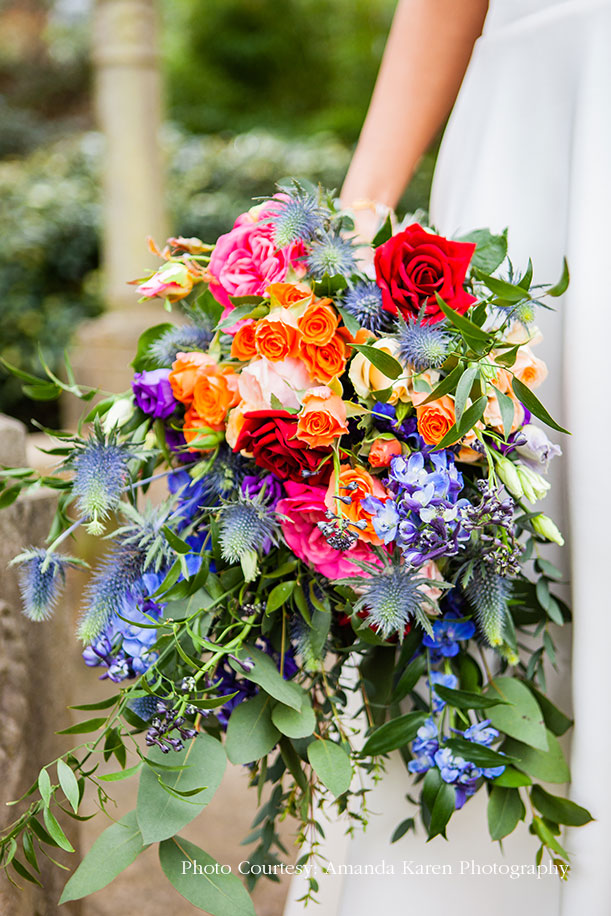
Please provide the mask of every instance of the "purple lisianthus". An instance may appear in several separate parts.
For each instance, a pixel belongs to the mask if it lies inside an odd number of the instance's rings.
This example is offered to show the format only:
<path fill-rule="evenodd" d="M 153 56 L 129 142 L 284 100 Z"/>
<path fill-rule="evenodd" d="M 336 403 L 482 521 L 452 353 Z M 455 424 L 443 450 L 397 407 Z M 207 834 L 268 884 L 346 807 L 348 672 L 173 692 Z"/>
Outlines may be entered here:
<path fill-rule="evenodd" d="M 243 480 L 241 486 L 242 494 L 253 500 L 264 488 L 264 502 L 272 509 L 274 509 L 279 500 L 283 498 L 285 494 L 281 481 L 271 472 L 262 476 L 254 475 L 246 475 Z"/>
<path fill-rule="evenodd" d="M 169 380 L 170 369 L 164 368 L 136 373 L 132 381 L 132 387 L 137 405 L 143 412 L 156 419 L 163 419 L 168 417 L 173 413 L 177 403 L 174 397 Z"/>

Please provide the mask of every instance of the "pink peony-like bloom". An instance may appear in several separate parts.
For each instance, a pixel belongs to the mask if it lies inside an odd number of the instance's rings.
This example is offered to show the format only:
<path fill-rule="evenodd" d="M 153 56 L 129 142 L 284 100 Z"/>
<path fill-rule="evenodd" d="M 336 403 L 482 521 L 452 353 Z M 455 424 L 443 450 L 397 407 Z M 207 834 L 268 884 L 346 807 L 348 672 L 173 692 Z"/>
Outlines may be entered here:
<path fill-rule="evenodd" d="M 298 242 L 280 250 L 276 247 L 273 237 L 273 225 L 267 220 L 277 209 L 277 204 L 272 201 L 261 207 L 240 215 L 229 232 L 219 237 L 209 263 L 209 270 L 214 279 L 210 283 L 209 289 L 215 297 L 226 309 L 225 316 L 233 307 L 229 297 L 252 295 L 264 295 L 268 285 L 285 281 L 290 266 L 302 274 L 303 268 L 299 261 L 304 252 L 302 244 Z"/>
<path fill-rule="evenodd" d="M 289 480 L 284 482 L 287 497 L 279 501 L 276 507 L 276 513 L 288 517 L 280 520 L 285 541 L 298 558 L 308 563 L 319 573 L 332 580 L 355 576 L 369 578 L 370 574 L 350 561 L 350 557 L 361 562 L 365 562 L 382 565 L 369 545 L 359 540 L 347 551 L 341 552 L 330 547 L 317 525 L 318 521 L 325 520 L 326 507 L 325 503 L 326 487 L 310 486 Z"/>

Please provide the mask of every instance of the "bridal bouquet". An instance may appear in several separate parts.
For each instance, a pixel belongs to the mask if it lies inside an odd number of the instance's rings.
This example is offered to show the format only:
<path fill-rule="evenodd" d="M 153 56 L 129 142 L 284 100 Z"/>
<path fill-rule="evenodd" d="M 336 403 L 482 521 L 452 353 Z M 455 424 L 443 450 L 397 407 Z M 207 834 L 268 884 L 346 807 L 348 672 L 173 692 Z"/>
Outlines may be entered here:
<path fill-rule="evenodd" d="M 29 547 L 17 556 L 26 616 L 43 622 L 56 607 L 68 568 L 84 562 L 64 550 L 80 525 L 100 540 L 101 559 L 90 574 L 78 627 L 85 662 L 117 687 L 107 701 L 74 707 L 96 713 L 65 730 L 83 743 L 43 768 L 2 839 L 2 863 L 10 878 L 37 881 L 37 849 L 73 848 L 56 815 L 59 810 L 76 817 L 96 799 L 109 824 L 66 884 L 62 902 L 82 897 L 106 885 L 150 844 L 158 844 L 161 866 L 173 886 L 195 906 L 215 916 L 255 913 L 239 878 L 179 834 L 182 828 L 205 811 L 229 762 L 247 767 L 261 806 L 251 834 L 249 886 L 285 856 L 276 824 L 288 815 L 298 821 L 302 872 L 319 857 L 326 813 L 335 808 L 349 828 L 368 821 L 367 791 L 384 773 L 385 756 L 397 750 L 405 762 L 406 811 L 391 840 L 413 830 L 445 837 L 448 823 L 478 790 L 487 793 L 489 835 L 500 841 L 524 820 L 536 840 L 536 864 L 548 853 L 564 877 L 569 860 L 560 838 L 561 827 L 589 822 L 589 812 L 549 789 L 570 779 L 558 738 L 572 723 L 545 694 L 545 659 L 554 664 L 553 629 L 569 620 L 568 607 L 551 591 L 562 574 L 542 555 L 545 542 L 563 543 L 558 527 L 537 506 L 550 487 L 544 472 L 560 450 L 543 428 L 563 432 L 533 392 L 547 375 L 537 351 L 536 312 L 568 285 L 567 271 L 556 286 L 533 286 L 531 267 L 520 277 L 508 261 L 506 238 L 483 230 L 449 241 L 414 221 L 382 227 L 369 250 L 353 237 L 353 222 L 331 193 L 294 181 L 239 218 L 213 247 L 195 238 L 171 238 L 155 273 L 137 282 L 140 297 L 181 304 L 180 321 L 152 326 L 139 339 L 131 391 L 96 402 L 76 434 L 55 431 L 58 474 L 42 476 L 27 468 L 2 470 L 4 506 L 28 486 L 51 485 L 58 491 L 58 508 L 47 548 Z M 19 374 L 32 397 L 51 398 L 67 391 L 87 401 L 96 393 L 79 387 L 68 366 L 66 379 Z M 137 806 L 117 822 L 108 806 L 113 780 L 138 779 Z M 195 865 L 206 866 L 207 880 L 193 880 Z M 316 879 L 309 876 L 308 898 L 316 896 Z M 99 768 L 114 757 L 114 771 Z"/>

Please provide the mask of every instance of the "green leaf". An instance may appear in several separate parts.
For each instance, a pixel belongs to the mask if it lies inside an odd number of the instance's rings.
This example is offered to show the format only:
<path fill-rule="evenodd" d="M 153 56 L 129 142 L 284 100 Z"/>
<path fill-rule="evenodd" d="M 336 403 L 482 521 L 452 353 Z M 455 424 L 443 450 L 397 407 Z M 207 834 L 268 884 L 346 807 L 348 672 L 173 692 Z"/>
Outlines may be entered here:
<path fill-rule="evenodd" d="M 465 337 L 479 343 L 486 344 L 491 340 L 490 335 L 463 315 L 460 314 L 446 304 L 440 296 L 436 292 L 436 298 L 440 309 L 449 320 L 453 324 L 458 328 Z"/>
<path fill-rule="evenodd" d="M 530 682 L 528 682 L 529 688 L 534 695 L 541 708 L 544 719 L 546 725 L 554 735 L 559 736 L 564 734 L 572 725 L 573 721 L 556 707 L 553 703 Z"/>
<path fill-rule="evenodd" d="M 570 436 L 570 432 L 558 424 L 551 416 L 532 391 L 515 376 L 512 379 L 512 388 L 517 397 L 527 409 L 539 419 L 551 428 Z"/>
<path fill-rule="evenodd" d="M 314 770 L 321 781 L 335 797 L 342 795 L 349 789 L 352 777 L 352 768 L 349 756 L 341 746 L 328 740 L 319 739 L 312 742 L 308 745 L 307 751 L 308 759 Z"/>
<path fill-rule="evenodd" d="M 264 757 L 275 745 L 280 737 L 280 733 L 274 725 L 271 716 L 271 697 L 261 691 L 257 696 L 243 702 L 233 710 L 228 723 L 225 748 L 229 759 L 232 763 L 249 763 Z"/>
<path fill-rule="evenodd" d="M 530 796 L 533 803 L 543 816 L 557 823 L 572 826 L 582 826 L 593 820 L 592 816 L 588 810 L 567 798 L 550 794 L 539 785 L 535 784 L 531 791 Z"/>
<path fill-rule="evenodd" d="M 489 717 L 493 726 L 508 735 L 534 747 L 543 750 L 547 749 L 546 729 L 541 710 L 537 702 L 524 683 L 514 678 L 504 677 L 499 677 L 494 679 L 494 686 L 489 686 L 486 695 L 505 700 L 511 705 L 496 706 L 490 710 Z"/>
<path fill-rule="evenodd" d="M 368 361 L 384 375 L 389 378 L 395 380 L 405 373 L 405 371 L 399 362 L 389 354 L 382 350 L 366 344 L 351 344 L 352 349 L 356 350 L 362 354 Z"/>
<path fill-rule="evenodd" d="M 376 756 L 390 752 L 404 746 L 415 737 L 417 731 L 427 718 L 427 714 L 423 712 L 410 712 L 386 722 L 369 735 L 361 751 L 361 756 Z"/>
<path fill-rule="evenodd" d="M 515 405 L 511 398 L 506 394 L 495 387 L 495 391 L 498 402 L 503 425 L 503 434 L 505 441 L 510 433 L 514 421 Z"/>
<path fill-rule="evenodd" d="M 176 772 L 164 773 L 160 776 L 148 767 L 144 767 L 140 778 L 136 811 L 139 827 L 145 844 L 162 841 L 175 834 L 198 815 L 211 800 L 221 782 L 226 764 L 226 754 L 220 742 L 208 735 L 202 733 L 190 741 L 183 750 L 172 755 L 174 762 L 187 768 Z M 153 763 L 160 763 L 167 758 L 158 747 L 152 747 L 148 757 Z M 201 791 L 187 796 L 188 800 L 183 800 L 167 792 L 160 783 L 160 780 L 174 792 L 185 793 L 203 787 Z"/>
<path fill-rule="evenodd" d="M 392 694 L 391 702 L 395 703 L 399 703 L 411 692 L 426 669 L 426 658 L 422 655 L 418 655 L 404 670 Z"/>
<path fill-rule="evenodd" d="M 504 750 L 517 759 L 516 766 L 533 778 L 552 783 L 567 783 L 570 779 L 570 772 L 558 740 L 551 731 L 547 731 L 547 737 L 549 749 L 544 751 L 529 746 L 511 738 L 506 740 L 503 746 Z"/>
<path fill-rule="evenodd" d="M 500 235 L 494 235 L 487 229 L 479 229 L 471 232 L 467 235 L 460 237 L 459 242 L 473 242 L 477 245 L 471 261 L 472 266 L 491 275 L 500 265 L 507 255 L 507 229 Z"/>
<path fill-rule="evenodd" d="M 391 839 L 391 844 L 396 842 L 402 838 L 409 830 L 415 830 L 415 818 L 407 818 L 400 823 L 393 832 Z"/>
<path fill-rule="evenodd" d="M 480 370 L 478 365 L 470 367 L 464 371 L 456 387 L 455 402 L 455 415 L 457 427 L 460 427 L 460 421 L 466 406 L 467 400 L 471 392 L 472 387 L 475 380 L 479 375 Z"/>
<path fill-rule="evenodd" d="M 75 813 L 78 813 L 78 808 L 80 797 L 80 793 L 78 783 L 75 775 L 72 769 L 61 757 L 57 762 L 57 770 L 59 782 L 63 792 Z"/>
<path fill-rule="evenodd" d="M 98 776 L 97 778 L 102 781 L 114 782 L 129 778 L 137 773 L 143 765 L 141 762 L 132 767 L 111 773 Z"/>
<path fill-rule="evenodd" d="M 510 303 L 517 303 L 530 298 L 530 293 L 520 286 L 498 278 L 489 275 L 478 270 L 476 272 L 478 279 L 482 281 L 494 295 Z"/>
<path fill-rule="evenodd" d="M 488 398 L 484 395 L 476 401 L 464 412 L 459 425 L 455 423 L 435 447 L 436 450 L 446 448 L 456 442 L 466 434 L 478 421 L 482 417 L 488 402 Z"/>
<path fill-rule="evenodd" d="M 184 555 L 192 552 L 193 548 L 185 541 L 181 538 L 167 526 L 163 526 L 162 531 L 170 547 L 178 553 Z"/>
<path fill-rule="evenodd" d="M 360 330 L 361 326 L 358 320 L 346 309 L 334 302 L 333 304 L 342 319 L 345 326 L 350 333 L 353 336 Z"/>
<path fill-rule="evenodd" d="M 213 916 L 255 916 L 254 906 L 246 890 L 236 875 L 221 873 L 222 866 L 203 850 L 180 836 L 168 839 L 161 843 L 159 849 L 159 858 L 163 872 L 179 894 L 196 907 Z"/>
<path fill-rule="evenodd" d="M 43 886 L 38 879 L 31 874 L 19 860 L 14 857 L 11 860 L 12 866 L 20 877 L 28 881 L 37 885 L 42 888 Z"/>
<path fill-rule="evenodd" d="M 494 779 L 494 785 L 509 788 L 516 788 L 531 785 L 532 781 L 528 775 L 523 773 L 511 766 L 507 766 L 504 772 Z"/>
<path fill-rule="evenodd" d="M 94 718 L 81 722 L 59 731 L 55 734 L 81 734 L 96 731 L 103 727 L 108 722 L 106 718 L 101 717 L 99 718 Z"/>
<path fill-rule="evenodd" d="M 554 850 L 568 860 L 569 857 L 567 851 L 563 848 L 550 828 L 540 817 L 534 815 L 532 823 L 532 830 L 542 841 L 545 845 Z"/>
<path fill-rule="evenodd" d="M 70 706 L 68 708 L 77 710 L 90 711 L 105 709 L 114 706 L 120 698 L 118 694 L 97 702 L 89 704 Z"/>
<path fill-rule="evenodd" d="M 437 768 L 431 768 L 427 773 L 424 780 L 422 794 L 423 817 L 427 830 L 429 840 L 440 834 L 445 836 L 445 828 L 455 808 L 456 797 L 454 788 L 443 781 Z"/>
<path fill-rule="evenodd" d="M 137 858 L 144 847 L 137 823 L 135 809 L 126 814 L 123 818 L 106 829 L 97 839 L 64 888 L 59 903 L 63 904 L 69 901 L 83 898 L 105 887 Z"/>
<path fill-rule="evenodd" d="M 436 683 L 435 688 L 435 694 L 455 708 L 464 709 L 480 709 L 487 708 L 491 706 L 506 704 L 506 700 L 489 696 L 484 694 L 443 687 L 445 686 Z"/>
<path fill-rule="evenodd" d="M 546 295 L 557 297 L 561 296 L 567 289 L 570 281 L 570 277 L 567 260 L 563 259 L 563 268 L 560 280 L 546 291 Z"/>
<path fill-rule="evenodd" d="M 501 787 L 495 784 L 491 791 L 488 803 L 487 814 L 489 832 L 492 840 L 499 840 L 512 833 L 519 821 L 524 819 L 526 811 L 517 788 L 509 788 Z"/>
<path fill-rule="evenodd" d="M 14 503 L 19 496 L 22 487 L 14 486 L 3 490 L 0 494 L 0 509 L 6 508 Z"/>
<path fill-rule="evenodd" d="M 273 587 L 266 600 L 266 614 L 270 614 L 279 608 L 289 599 L 297 583 L 294 581 L 282 582 Z"/>
<path fill-rule="evenodd" d="M 51 784 L 49 775 L 47 770 L 44 768 L 40 770 L 38 778 L 38 786 L 39 792 L 45 806 L 48 807 L 50 803 L 51 793 Z"/>
<path fill-rule="evenodd" d="M 43 819 L 48 832 L 55 841 L 59 847 L 69 852 L 74 852 L 74 849 L 55 817 L 49 809 L 46 806 L 43 810 Z"/>
<path fill-rule="evenodd" d="M 514 762 L 510 756 L 500 753 L 492 748 L 459 737 L 446 740 L 445 746 L 449 747 L 452 752 L 479 766 L 486 767 L 494 767 L 503 765 Z"/>
<path fill-rule="evenodd" d="M 281 704 L 277 704 L 272 711 L 272 719 L 273 723 L 282 734 L 292 738 L 302 738 L 310 736 L 314 732 L 316 725 L 316 718 L 312 708 L 310 698 L 306 695 L 302 704 L 302 708 L 298 711 L 288 706 Z"/>
<path fill-rule="evenodd" d="M 236 653 L 236 657 L 241 660 L 248 658 L 253 660 L 254 666 L 247 676 L 248 680 L 259 685 L 267 693 L 275 699 L 286 705 L 290 706 L 294 709 L 300 710 L 304 695 L 304 691 L 295 684 L 285 680 L 280 674 L 273 660 L 266 654 L 253 646 L 245 645 Z M 238 663 L 230 659 L 230 664 L 238 673 L 243 674 L 243 670 Z"/>
<path fill-rule="evenodd" d="M 41 384 L 33 385 L 22 385 L 22 390 L 24 394 L 32 400 L 43 401 L 49 401 L 57 399 L 61 394 L 61 388 L 52 382 L 42 382 Z"/>
<path fill-rule="evenodd" d="M 389 212 L 382 226 L 375 235 L 372 241 L 372 246 L 374 249 L 379 247 L 391 238 L 393 233 L 391 216 Z"/>
<path fill-rule="evenodd" d="M 138 342 L 136 355 L 131 364 L 136 372 L 157 368 L 158 364 L 156 361 L 151 359 L 148 352 L 151 345 L 165 333 L 169 330 L 173 330 L 176 326 L 167 322 L 150 327 L 141 334 Z"/>
<path fill-rule="evenodd" d="M 455 391 L 456 387 L 464 372 L 464 364 L 459 362 L 457 366 L 447 375 L 421 403 L 421 406 L 438 399 L 447 394 Z"/>

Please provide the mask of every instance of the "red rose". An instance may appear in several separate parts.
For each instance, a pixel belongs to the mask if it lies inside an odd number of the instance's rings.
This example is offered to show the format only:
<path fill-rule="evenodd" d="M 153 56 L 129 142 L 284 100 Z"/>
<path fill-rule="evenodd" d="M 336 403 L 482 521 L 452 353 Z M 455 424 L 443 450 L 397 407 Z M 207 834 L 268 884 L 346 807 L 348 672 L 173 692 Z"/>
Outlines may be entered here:
<path fill-rule="evenodd" d="M 476 244 L 451 241 L 443 237 L 431 234 L 417 224 L 412 224 L 377 248 L 375 254 L 375 263 L 377 283 L 382 292 L 382 308 L 396 316 L 399 311 L 405 319 L 417 316 L 421 308 L 425 307 L 423 324 L 433 324 L 442 320 L 444 316 L 438 305 L 435 294 L 439 295 L 449 307 L 463 315 L 476 299 L 463 289 L 465 277 Z"/>
<path fill-rule="evenodd" d="M 256 465 L 275 473 L 281 480 L 292 480 L 311 485 L 324 484 L 328 482 L 332 468 L 332 461 L 326 461 L 319 470 L 320 462 L 331 453 L 329 448 L 314 449 L 307 447 L 304 442 L 296 438 L 297 424 L 297 417 L 283 410 L 265 410 L 250 411 L 244 414 L 244 422 L 233 451 L 245 450 L 253 454 Z"/>

